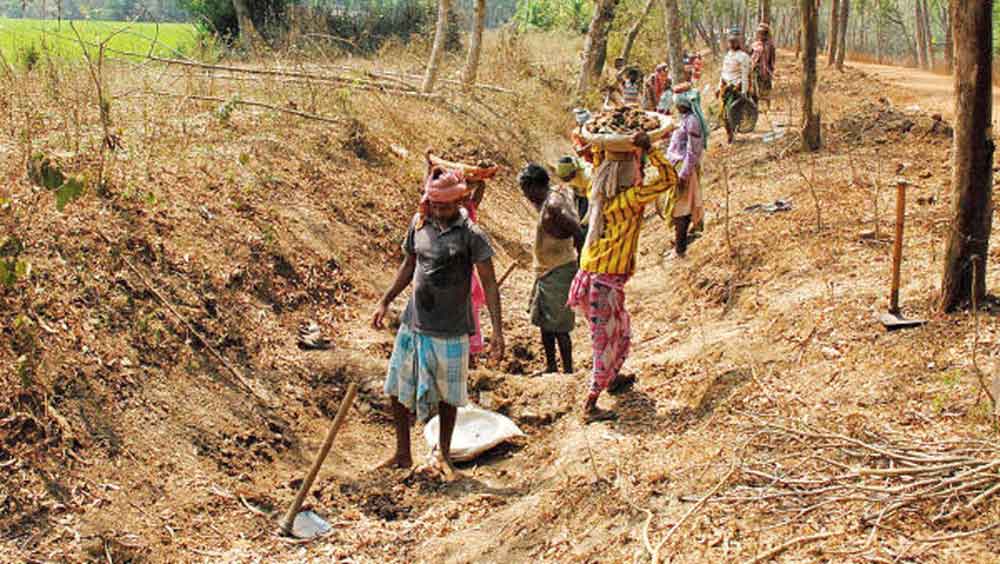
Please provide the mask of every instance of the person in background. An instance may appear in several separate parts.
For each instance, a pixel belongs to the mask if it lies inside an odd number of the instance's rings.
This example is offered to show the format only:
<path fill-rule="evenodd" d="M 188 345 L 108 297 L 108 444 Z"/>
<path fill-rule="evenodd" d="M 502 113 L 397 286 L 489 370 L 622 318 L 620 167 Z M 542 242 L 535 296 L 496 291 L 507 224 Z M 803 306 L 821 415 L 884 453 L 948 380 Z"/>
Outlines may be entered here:
<path fill-rule="evenodd" d="M 776 50 L 770 35 L 770 28 L 769 24 L 762 22 L 758 27 L 755 40 L 752 46 L 751 64 L 752 88 L 753 93 L 757 99 L 769 99 L 773 83 L 773 75 L 775 66 Z"/>
<path fill-rule="evenodd" d="M 533 249 L 533 268 L 536 278 L 531 295 L 529 309 L 532 324 L 539 327 L 546 360 L 546 373 L 558 372 L 556 345 L 562 358 L 562 369 L 564 373 L 574 373 L 571 334 L 575 324 L 575 314 L 567 304 L 570 287 L 577 272 L 577 252 L 583 242 L 584 235 L 577 218 L 573 194 L 567 187 L 551 188 L 549 176 L 544 168 L 536 164 L 529 164 L 519 174 L 519 183 L 523 194 L 539 213 Z"/>
<path fill-rule="evenodd" d="M 729 118 L 735 105 L 740 99 L 748 94 L 750 83 L 750 75 L 751 61 L 750 57 L 743 48 L 742 34 L 739 28 L 732 28 L 728 35 L 729 49 L 723 60 L 720 81 L 716 93 L 716 97 L 722 100 L 721 119 L 726 129 L 728 142 L 732 144 L 734 140 L 735 126 Z"/>
<path fill-rule="evenodd" d="M 491 353 L 499 361 L 505 352 L 500 300 L 492 259 L 494 252 L 486 234 L 469 217 L 462 204 L 468 196 L 468 189 L 461 172 L 433 167 L 428 174 L 419 210 L 413 219 L 403 244 L 404 257 L 393 284 L 382 297 L 372 317 L 372 327 L 382 329 L 391 302 L 412 283 L 413 291 L 402 318 L 388 367 L 384 390 L 390 396 L 396 435 L 395 454 L 381 466 L 404 468 L 412 466 L 410 443 L 410 414 L 424 422 L 436 404 L 441 423 L 435 466 L 448 482 L 458 476 L 449 456 L 458 408 L 467 404 L 469 336 L 474 331 L 470 308 L 471 277 L 474 269 L 480 275 L 493 325 Z"/>
<path fill-rule="evenodd" d="M 668 64 L 661 63 L 656 66 L 654 71 L 645 81 L 643 85 L 642 98 L 642 106 L 645 111 L 657 111 L 660 101 L 664 94 L 670 92 L 671 82 L 668 71 Z"/>
<path fill-rule="evenodd" d="M 702 117 L 695 113 L 696 105 L 691 96 L 684 95 L 692 90 L 674 95 L 674 104 L 680 120 L 679 126 L 673 132 L 667 153 L 667 157 L 678 170 L 678 185 L 673 198 L 671 216 L 675 231 L 675 252 L 677 257 L 683 258 L 686 254 L 688 242 L 688 230 L 690 226 L 699 224 L 702 220 L 704 208 L 700 183 L 700 174 L 702 154 L 707 146 L 707 130 Z"/>
<path fill-rule="evenodd" d="M 587 320 L 590 328 L 593 352 L 593 365 L 590 389 L 583 407 L 583 418 L 587 422 L 616 418 L 616 413 L 598 407 L 597 401 L 605 389 L 615 394 L 635 382 L 635 377 L 624 377 L 620 373 L 631 346 L 631 321 L 625 305 L 625 285 L 635 270 L 639 235 L 643 223 L 645 207 L 676 186 L 676 173 L 659 148 L 653 148 L 647 134 L 640 132 L 632 136 L 631 145 L 649 157 L 659 174 L 644 184 L 638 171 L 639 157 L 634 150 L 622 151 L 613 150 L 600 139 L 593 140 L 596 167 L 591 194 L 590 221 L 580 263 L 580 269 L 572 283 L 568 304 Z"/>
<path fill-rule="evenodd" d="M 636 67 L 629 67 L 624 74 L 624 80 L 620 83 L 619 94 L 621 104 L 628 106 L 639 106 L 641 101 L 642 75 L 641 71 Z"/>
<path fill-rule="evenodd" d="M 578 158 L 571 156 L 562 156 L 556 164 L 555 172 L 560 181 L 569 186 L 574 194 L 575 206 L 579 221 L 583 222 L 588 210 L 588 199 L 592 183 L 591 173 L 585 165 Z"/>

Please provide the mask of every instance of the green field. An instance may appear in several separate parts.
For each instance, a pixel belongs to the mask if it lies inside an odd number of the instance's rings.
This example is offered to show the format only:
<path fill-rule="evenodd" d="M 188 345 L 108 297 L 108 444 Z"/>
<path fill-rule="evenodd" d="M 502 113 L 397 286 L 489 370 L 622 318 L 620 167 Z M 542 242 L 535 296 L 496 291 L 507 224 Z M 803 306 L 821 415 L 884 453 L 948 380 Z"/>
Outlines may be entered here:
<path fill-rule="evenodd" d="M 154 55 L 166 57 L 176 56 L 178 52 L 192 56 L 200 56 L 204 46 L 199 44 L 199 35 L 193 25 L 180 23 L 140 23 L 84 20 L 71 22 L 85 43 L 96 44 L 119 31 L 108 44 L 107 57 L 123 57 L 119 52 L 148 53 L 152 44 Z M 83 57 L 83 49 L 68 21 L 0 18 L 0 51 L 10 64 L 23 65 L 31 53 L 45 59 L 46 54 L 54 58 L 77 61 Z"/>

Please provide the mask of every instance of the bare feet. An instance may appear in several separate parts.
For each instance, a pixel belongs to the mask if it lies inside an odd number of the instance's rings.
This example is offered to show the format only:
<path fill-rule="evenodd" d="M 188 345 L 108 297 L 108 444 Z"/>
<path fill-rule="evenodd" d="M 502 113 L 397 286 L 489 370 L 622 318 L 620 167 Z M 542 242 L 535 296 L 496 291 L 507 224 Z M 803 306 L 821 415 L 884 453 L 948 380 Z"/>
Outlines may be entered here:
<path fill-rule="evenodd" d="M 599 408 L 597 405 L 597 395 L 588 397 L 583 410 L 583 421 L 587 424 L 599 421 L 605 421 L 614 420 L 618 417 L 616 413 L 612 411 Z"/>
<path fill-rule="evenodd" d="M 453 465 L 451 461 L 438 453 L 435 457 L 434 465 L 441 474 L 443 481 L 448 482 L 453 482 L 459 479 L 461 475 Z"/>
<path fill-rule="evenodd" d="M 619 374 L 615 379 L 608 387 L 608 393 L 615 395 L 622 393 L 631 388 L 637 380 L 636 375 L 623 375 Z"/>
<path fill-rule="evenodd" d="M 404 469 L 412 467 L 412 458 L 409 454 L 404 455 L 404 454 L 397 453 L 387 460 L 376 467 L 376 469 L 388 469 L 395 468 Z"/>

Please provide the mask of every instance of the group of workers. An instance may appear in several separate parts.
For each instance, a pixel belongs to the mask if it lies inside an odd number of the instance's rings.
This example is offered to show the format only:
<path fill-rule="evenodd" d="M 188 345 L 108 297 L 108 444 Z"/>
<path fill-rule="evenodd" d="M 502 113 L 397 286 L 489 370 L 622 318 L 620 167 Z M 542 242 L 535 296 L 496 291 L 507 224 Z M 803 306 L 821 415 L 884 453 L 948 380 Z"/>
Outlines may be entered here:
<path fill-rule="evenodd" d="M 551 168 L 533 162 L 523 168 L 517 178 L 524 197 L 537 212 L 532 263 L 534 282 L 529 303 L 530 321 L 539 328 L 548 372 L 575 372 L 571 336 L 578 313 L 586 319 L 590 331 L 593 363 L 582 415 L 586 422 L 615 419 L 615 412 L 597 406 L 602 393 L 626 390 L 636 379 L 621 373 L 631 345 L 631 321 L 626 306 L 626 284 L 636 269 L 639 237 L 646 207 L 655 202 L 662 216 L 670 218 L 675 230 L 674 256 L 684 258 L 691 233 L 701 229 L 704 205 L 700 181 L 701 160 L 708 143 L 709 132 L 696 85 L 701 69 L 700 56 L 687 56 L 681 84 L 671 84 L 666 65 L 659 65 L 645 81 L 635 68 L 617 68 L 622 83 L 614 103 L 674 114 L 677 122 L 669 139 L 654 143 L 645 132 L 636 132 L 630 139 L 631 150 L 582 142 L 582 126 L 590 117 L 584 109 L 574 110 L 578 127 L 574 136 L 576 154 L 562 157 Z M 482 182 L 467 180 L 462 172 L 429 162 L 422 198 L 402 244 L 404 257 L 393 283 L 380 300 L 371 320 L 374 328 L 382 328 L 391 303 L 412 283 L 412 294 L 402 315 L 383 388 L 391 401 L 396 433 L 396 450 L 384 466 L 411 467 L 410 436 L 411 417 L 426 419 L 435 408 L 440 418 L 438 446 L 431 467 L 448 480 L 457 475 L 449 455 L 458 407 L 466 405 L 468 370 L 483 343 L 478 320 L 480 305 L 485 304 L 492 320 L 491 356 L 502 359 L 505 346 L 499 290 L 492 260 L 494 250 L 486 233 L 476 222 L 477 207 L 482 197 Z M 766 25 L 761 25 L 751 56 L 744 51 L 739 30 L 731 30 L 717 95 L 728 101 L 733 91 L 745 93 L 751 88 L 750 69 L 756 69 L 758 88 L 769 87 L 775 60 Z"/>

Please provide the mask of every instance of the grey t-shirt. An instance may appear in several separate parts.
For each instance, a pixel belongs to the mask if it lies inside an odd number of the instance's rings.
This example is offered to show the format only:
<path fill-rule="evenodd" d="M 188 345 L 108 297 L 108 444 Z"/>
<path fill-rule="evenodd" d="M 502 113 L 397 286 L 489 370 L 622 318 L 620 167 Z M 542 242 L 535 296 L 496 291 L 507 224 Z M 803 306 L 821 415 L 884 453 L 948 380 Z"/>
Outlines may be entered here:
<path fill-rule="evenodd" d="M 474 265 L 490 258 L 495 254 L 487 235 L 481 228 L 469 219 L 464 207 L 458 218 L 442 230 L 432 220 L 427 219 L 419 230 L 415 228 L 417 217 L 412 220 L 403 246 L 403 251 L 416 257 L 413 293 L 401 320 L 416 332 L 438 337 L 455 337 L 474 333 L 470 299 L 471 281 Z"/>

